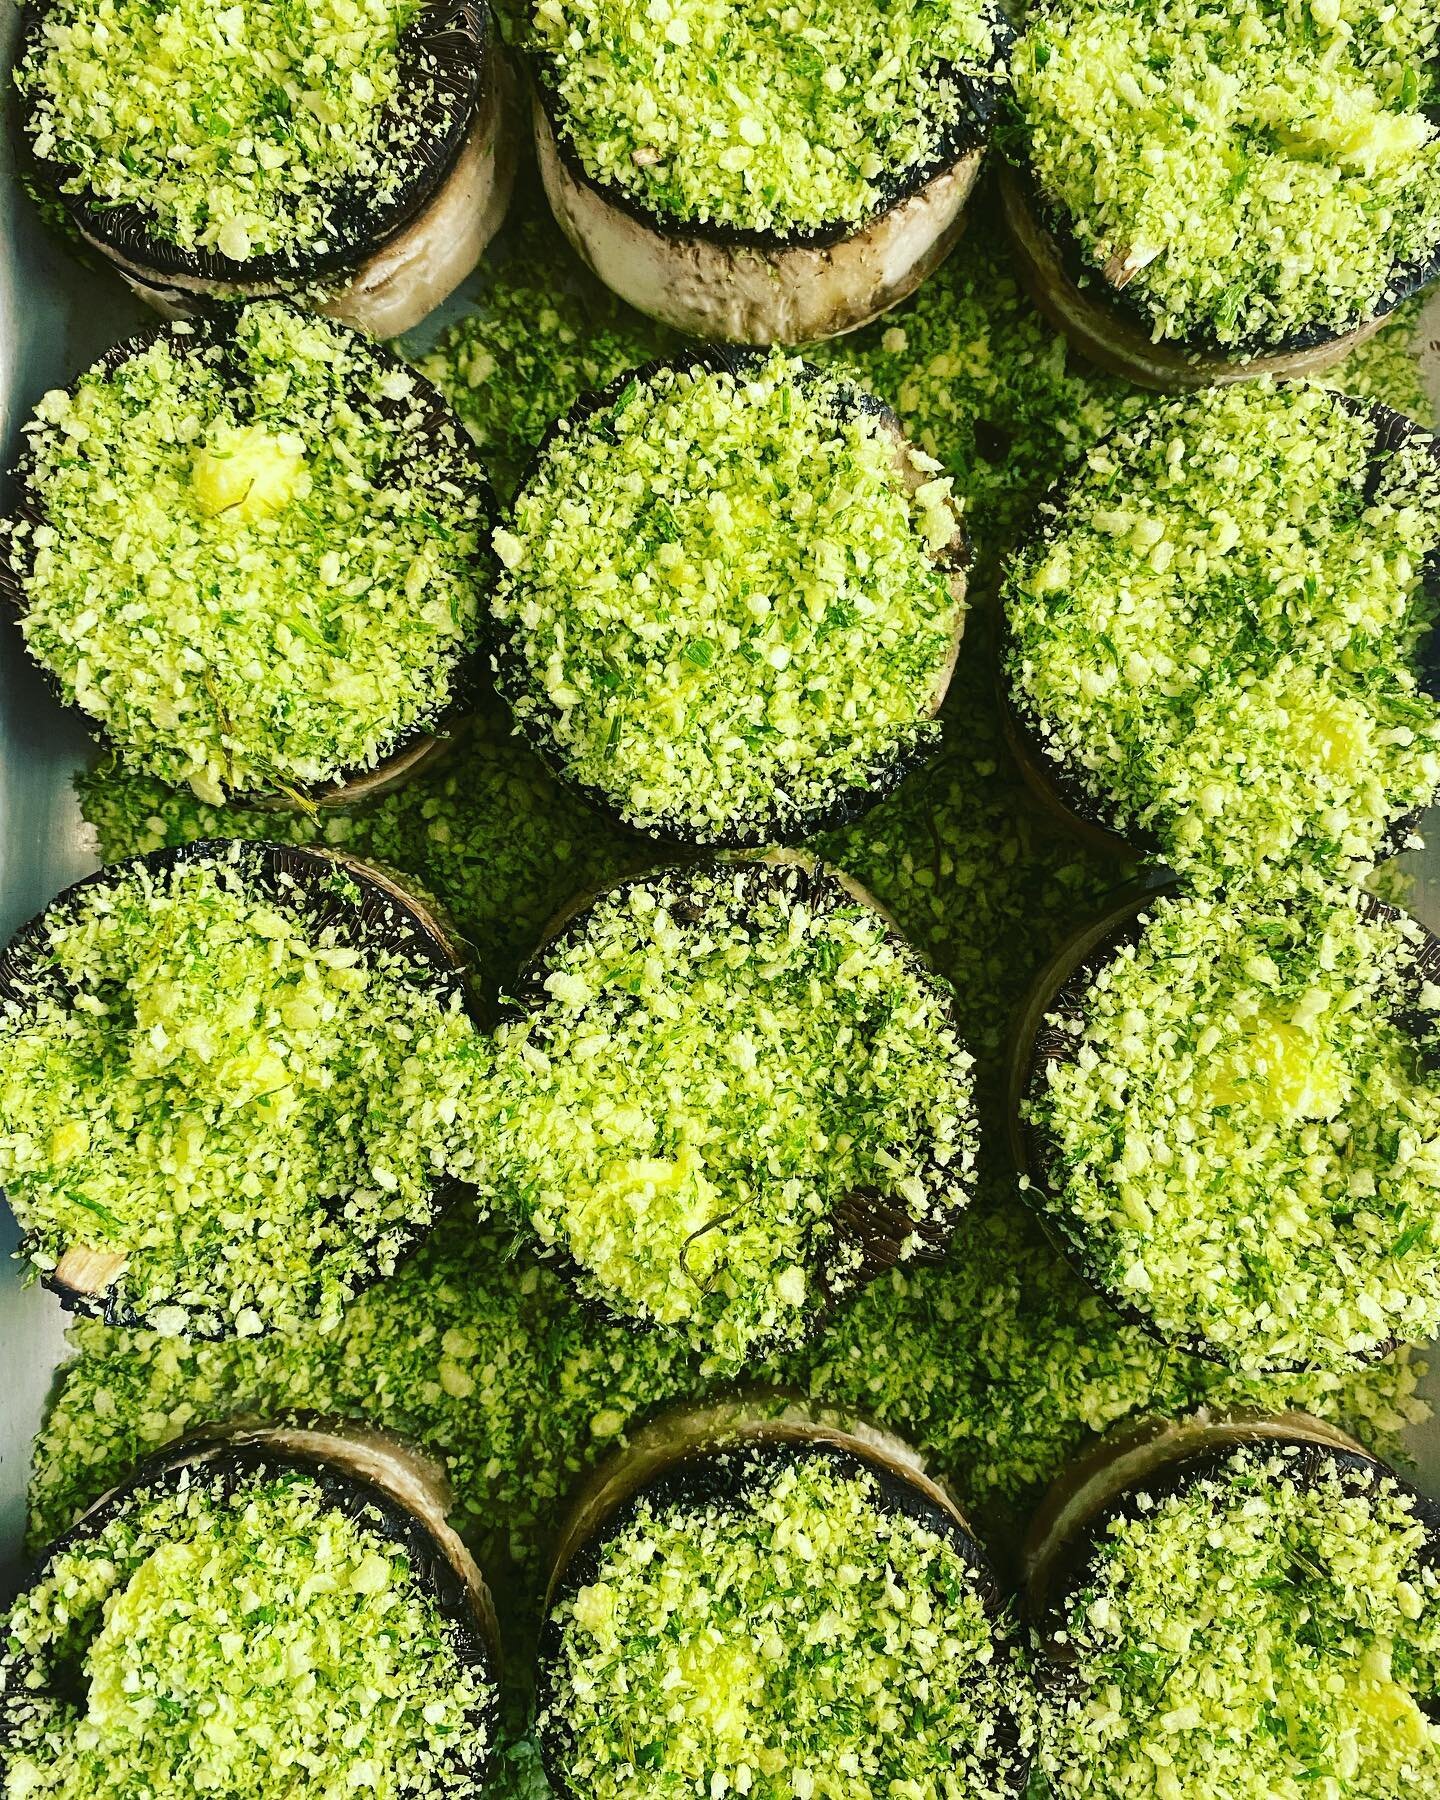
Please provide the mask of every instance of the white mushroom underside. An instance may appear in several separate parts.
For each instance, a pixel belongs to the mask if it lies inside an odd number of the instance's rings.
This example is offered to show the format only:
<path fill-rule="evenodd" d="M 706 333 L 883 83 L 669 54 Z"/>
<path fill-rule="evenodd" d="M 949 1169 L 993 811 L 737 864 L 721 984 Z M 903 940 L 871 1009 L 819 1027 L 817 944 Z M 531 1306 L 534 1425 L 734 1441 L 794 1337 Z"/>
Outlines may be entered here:
<path fill-rule="evenodd" d="M 973 150 L 936 174 L 924 187 L 838 242 L 822 248 L 795 245 L 766 250 L 725 244 L 704 236 L 662 231 L 610 200 L 597 185 L 572 172 L 561 157 L 544 105 L 535 104 L 535 137 L 541 175 L 554 215 L 579 255 L 609 288 L 638 309 L 691 336 L 756 345 L 808 343 L 854 330 L 906 298 L 952 249 L 964 225 L 964 207 L 979 172 L 983 151 Z"/>
<path fill-rule="evenodd" d="M 494 52 L 494 76 L 450 169 L 431 199 L 401 231 L 376 250 L 320 308 L 325 314 L 379 337 L 397 336 L 421 321 L 471 273 L 505 216 L 515 175 L 517 122 L 513 79 L 498 52 Z M 273 283 L 240 288 L 222 282 L 158 272 L 86 236 L 145 302 L 168 319 L 189 317 L 203 298 L 258 299 L 283 291 Z"/>
<path fill-rule="evenodd" d="M 1089 289 L 1078 286 L 1066 272 L 1057 242 L 1037 219 L 1018 180 L 1007 170 L 1000 179 L 1004 210 L 1022 276 L 1037 307 L 1083 353 L 1101 367 L 1141 385 L 1162 391 L 1176 391 L 1268 376 L 1293 378 L 1318 374 L 1333 366 L 1381 328 L 1383 317 L 1302 350 L 1256 355 L 1246 361 L 1238 350 L 1231 356 L 1191 356 L 1179 349 L 1155 341 L 1106 302 L 1100 276 Z"/>

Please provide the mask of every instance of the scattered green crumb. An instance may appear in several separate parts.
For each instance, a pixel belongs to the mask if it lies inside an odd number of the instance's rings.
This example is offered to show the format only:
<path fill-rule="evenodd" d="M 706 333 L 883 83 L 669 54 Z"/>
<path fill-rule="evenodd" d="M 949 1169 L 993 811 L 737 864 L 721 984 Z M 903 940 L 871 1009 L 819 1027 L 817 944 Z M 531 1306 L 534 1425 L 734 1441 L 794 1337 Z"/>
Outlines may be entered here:
<path fill-rule="evenodd" d="M 1180 1488 L 1112 1518 L 1063 1603 L 1064 1679 L 1041 1697 L 1039 1760 L 1057 1800 L 1103 1793 L 1110 1800 L 1177 1800 L 1209 1793 L 1235 1800 L 1409 1800 L 1440 1791 L 1440 1731 L 1432 1720 L 1440 1685 L 1440 1579 L 1433 1536 L 1410 1493 L 1387 1475 L 1293 1447 L 1253 1446 L 1180 1477 Z"/>
<path fill-rule="evenodd" d="M 1440 257 L 1440 133 L 1435 120 L 1440 23 L 1430 0 L 1249 0 L 1218 10 L 1195 0 L 1151 0 L 1125 7 L 1108 0 L 1045 0 L 1031 8 L 1012 62 L 1023 152 L 1044 210 L 1052 210 L 1091 272 L 1124 261 L 1123 304 L 1137 308 L 1155 338 L 1254 352 L 1309 332 L 1342 333 L 1393 304 L 1397 285 Z"/>
<path fill-rule="evenodd" d="M 499 1026 L 478 1132 L 481 1192 L 575 1271 L 581 1289 L 613 1312 L 679 1333 L 718 1367 L 739 1368 L 771 1344 L 797 1342 L 829 1300 L 854 1293 L 871 1240 L 847 1216 L 860 1199 L 901 1261 L 947 1240 L 971 1192 L 976 1148 L 969 1055 L 954 1032 L 950 992 L 876 912 L 824 866 L 763 861 L 704 865 L 636 880 L 603 894 L 544 948 L 528 975 L 520 1013 Z"/>
<path fill-rule="evenodd" d="M 1136 423 L 1091 449 L 1080 472 L 1046 501 L 1005 577 L 1006 673 L 1019 720 L 1059 775 L 1113 829 L 1153 835 L 1168 863 L 1189 875 L 1238 881 L 1298 865 L 1361 874 L 1382 855 L 1389 833 L 1440 788 L 1440 708 L 1424 686 L 1425 647 L 1440 608 L 1440 441 L 1417 428 L 1398 442 L 1391 423 L 1318 387 L 1255 381 L 1155 404 Z"/>
<path fill-rule="evenodd" d="M 1047 1022 L 1044 1068 L 1036 1068 L 1026 1108 L 1036 1149 L 1042 1204 L 1101 1288 L 1135 1307 L 1171 1342 L 1200 1342 L 1238 1368 L 1352 1366 L 1395 1340 L 1428 1341 L 1440 1328 L 1440 1085 L 1435 1069 L 1439 996 L 1418 924 L 1357 903 L 1351 893 L 1221 900 L 1192 896 L 1159 900 L 1141 919 L 1140 930 L 1081 977 L 1081 988 Z"/>
<path fill-rule="evenodd" d="M 806 833 L 816 816 L 861 803 L 932 748 L 940 732 L 933 715 L 947 681 L 963 611 L 948 563 L 959 531 L 950 482 L 848 384 L 778 351 L 721 363 L 679 363 L 633 378 L 586 419 L 569 419 L 550 441 L 493 542 L 504 569 L 490 608 L 501 634 L 495 672 L 522 729 L 564 773 L 636 828 L 700 842 L 769 842 Z"/>
<path fill-rule="evenodd" d="M 627 307 L 573 257 L 541 200 L 541 211 L 525 214 L 507 236 L 501 273 L 488 283 L 477 304 L 446 328 L 433 348 L 415 350 L 414 359 L 421 372 L 442 389 L 480 448 L 497 489 L 508 499 L 550 425 L 569 411 L 584 392 L 605 387 L 627 370 L 678 348 L 679 339 Z"/>
<path fill-rule="evenodd" d="M 340 249 L 358 211 L 377 211 L 393 201 L 415 177 L 436 95 L 430 65 L 404 69 L 404 36 L 423 11 L 418 0 L 256 0 L 221 8 L 205 0 L 172 0 L 162 9 L 141 0 L 51 0 L 15 73 L 31 149 L 40 161 L 59 166 L 61 199 L 139 210 L 152 237 L 188 252 L 210 251 L 240 263 L 267 256 L 291 265 Z"/>
<path fill-rule="evenodd" d="M 6 1615 L 0 1672 L 0 1776 L 10 1800 L 179 1800 L 198 1793 L 223 1794 L 227 1800 L 275 1800 L 300 1790 L 336 1800 L 360 1790 L 378 1800 L 439 1800 L 476 1794 L 491 1745 L 495 1688 L 375 1510 L 341 1503 L 308 1473 L 262 1466 L 238 1475 L 196 1469 L 140 1487 L 51 1557 Z"/>
<path fill-rule="evenodd" d="M 857 1458 L 818 1448 L 775 1453 L 738 1445 L 709 1457 L 714 1491 L 655 1483 L 585 1552 L 582 1575 L 562 1586 L 543 1639 L 546 1680 L 536 1728 L 568 1792 L 608 1800 L 736 1792 L 759 1800 L 1004 1799 L 1024 1780 L 1025 1759 L 1017 1744 L 1017 1678 L 1009 1655 L 1012 1622 L 987 1608 L 980 1571 L 953 1536 L 887 1501 L 873 1472 Z"/>
<path fill-rule="evenodd" d="M 288 792 L 369 768 L 440 717 L 465 688 L 465 661 L 477 654 L 490 518 L 489 494 L 460 428 L 404 365 L 342 326 L 269 301 L 242 310 L 226 330 L 171 326 L 112 368 L 105 362 L 43 399 L 28 429 L 27 505 L 3 526 L 28 647 L 72 702 L 91 715 L 129 763 L 214 803 L 233 791 Z"/>
<path fill-rule="evenodd" d="M 83 774 L 78 782 L 83 811 L 97 833 L 101 858 L 106 861 L 217 836 L 321 845 L 414 873 L 456 919 L 486 983 L 508 980 L 522 958 L 535 948 L 545 924 L 578 893 L 596 888 L 637 866 L 637 848 L 557 785 L 530 751 L 510 737 L 497 707 L 482 706 L 446 755 L 405 786 L 360 808 L 307 813 L 204 803 L 192 795 L 108 764 Z"/>
<path fill-rule="evenodd" d="M 1177 1415 L 1201 1404 L 1303 1409 L 1337 1421 L 1382 1455 L 1400 1454 L 1404 1435 L 1429 1415 L 1416 1389 L 1425 1364 L 1407 1349 L 1357 1374 L 1245 1378 L 1166 1349 L 1114 1313 L 1058 1261 L 986 1144 L 1000 1143 L 1001 1042 L 1012 1005 L 1076 919 L 1092 914 L 1125 865 L 1086 854 L 1031 807 L 1002 742 L 986 608 L 973 615 L 948 706 L 942 755 L 859 822 L 816 846 L 872 889 L 955 986 L 961 1035 L 976 1056 L 983 1192 L 944 1268 L 914 1266 L 874 1281 L 813 1345 L 773 1366 L 820 1403 L 863 1409 L 919 1444 L 952 1479 L 965 1509 L 994 1545 L 1010 1553 L 1043 1489 L 1098 1431 L 1151 1410 Z M 455 1518 L 497 1584 L 512 1670 L 523 1671 L 543 1585 L 545 1549 L 573 1482 L 653 1407 L 714 1391 L 682 1345 L 595 1321 L 549 1271 L 508 1255 L 508 1235 L 457 1210 L 388 1281 L 357 1297 L 337 1331 L 193 1346 L 84 1322 L 36 1453 L 30 1538 L 42 1543 L 146 1452 L 206 1418 L 298 1407 L 376 1420 L 421 1442 L 445 1462 L 457 1491 Z M 999 556 L 1049 479 L 1151 399 L 1116 379 L 1090 372 L 1022 298 L 988 196 L 978 196 L 963 245 L 902 309 L 819 352 L 896 407 L 909 434 L 954 475 L 978 558 L 971 588 L 993 588 Z M 366 809 L 316 820 L 211 806 L 119 770 L 87 776 L 81 792 L 109 856 L 219 832 L 329 839 L 420 874 L 455 913 L 503 985 L 564 901 L 636 868 L 636 847 L 567 797 L 487 710 L 442 766 Z M 456 408 L 537 432 L 588 384 L 669 349 L 636 314 L 607 308 L 548 220 L 505 233 L 520 254 L 487 266 L 487 309 L 466 320 L 466 341 L 494 358 L 479 387 L 440 378 Z M 524 1734 L 523 1682 L 511 1688 L 510 1727 L 493 1786 L 507 1800 L 546 1800 L 534 1740 Z M 1418 406 L 1409 359 L 1391 356 L 1377 397 L 1403 409 Z M 484 438 L 502 476 L 535 448 L 531 435 Z M 1405 328 L 1398 323 L 1349 359 L 1335 379 L 1368 366 Z M 535 381 L 554 379 L 554 405 L 527 413 L 533 348 Z M 638 335 L 606 364 L 592 327 Z M 532 341 L 519 336 L 528 301 L 506 302 L 516 289 L 535 297 Z M 554 327 L 538 301 L 557 295 Z"/>
<path fill-rule="evenodd" d="M 75 1247 L 124 1259 L 103 1303 L 165 1332 L 250 1335 L 310 1319 L 332 1327 L 359 1284 L 385 1273 L 435 1215 L 438 1191 L 472 1158 L 463 1120 L 478 1042 L 457 988 L 405 959 L 363 920 L 358 888 L 321 892 L 266 867 L 261 854 L 239 844 L 160 868 L 129 864 L 55 902 L 9 976 L 0 1021 L 0 1182 L 25 1235 L 21 1253 L 47 1272 Z"/>
<path fill-rule="evenodd" d="M 816 0 L 653 0 L 643 9 L 622 0 L 536 0 L 529 35 L 557 135 L 593 180 L 619 191 L 660 219 L 803 237 L 825 227 L 859 225 L 919 179 L 983 140 L 1003 86 L 1003 55 L 1008 33 L 994 0 L 893 0 L 879 8 Z"/>
<path fill-rule="evenodd" d="M 1432 423 L 1433 412 L 1416 349 L 1425 297 L 1422 293 L 1400 306 L 1380 330 L 1352 351 L 1322 378 L 1325 384 L 1358 398 L 1376 402 L 1422 422 Z"/>

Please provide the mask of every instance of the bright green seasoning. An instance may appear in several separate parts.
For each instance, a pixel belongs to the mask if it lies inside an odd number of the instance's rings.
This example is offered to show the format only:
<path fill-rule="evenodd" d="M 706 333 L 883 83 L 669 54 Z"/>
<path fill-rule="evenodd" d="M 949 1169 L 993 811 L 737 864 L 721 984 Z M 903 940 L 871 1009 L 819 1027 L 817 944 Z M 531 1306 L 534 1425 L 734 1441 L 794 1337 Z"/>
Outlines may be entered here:
<path fill-rule="evenodd" d="M 974 1567 L 948 1537 L 884 1504 L 870 1471 L 816 1454 L 769 1462 L 736 1447 L 724 1476 L 735 1496 L 696 1504 L 643 1496 L 630 1519 L 603 1542 L 593 1579 L 557 1607 L 550 1628 L 559 1638 L 552 1685 L 538 1719 L 542 1742 L 550 1736 L 572 1792 L 602 1800 L 669 1800 L 670 1796 L 747 1794 L 761 1800 L 993 1800 L 1013 1792 L 1019 1775 L 1004 1624 L 987 1615 Z"/>
<path fill-rule="evenodd" d="M 617 1312 L 670 1328 L 722 1366 L 742 1364 L 762 1347 L 802 1337 L 827 1294 L 855 1287 L 860 1249 L 833 1216 L 846 1197 L 873 1193 L 899 1213 L 905 1255 L 948 1228 L 970 1197 L 975 1153 L 969 1056 L 954 1034 L 948 988 L 830 874 L 756 862 L 653 877 L 612 890 L 541 956 L 542 1001 L 499 1032 L 482 1143 L 494 1133 L 495 1199 L 578 1266 L 581 1287 Z"/>
<path fill-rule="evenodd" d="M 4 1620 L 5 1650 L 0 1659 L 0 1771 L 7 1800 L 177 1800 L 205 1792 L 232 1800 L 275 1800 L 302 1792 L 319 1800 L 439 1800 L 473 1792 L 489 1746 L 494 1686 L 474 1664 L 378 1516 L 338 1502 L 302 1473 L 261 1469 L 230 1485 L 203 1470 L 135 1493 L 99 1528 L 59 1549 Z"/>
<path fill-rule="evenodd" d="M 1237 1367 L 1253 1369 L 1301 1364 L 1340 1369 L 1395 1340 L 1424 1341 L 1440 1330 L 1440 1085 L 1434 1065 L 1440 990 L 1417 966 L 1418 926 L 1367 911 L 1343 894 L 1233 902 L 1186 897 L 1157 903 L 1135 944 L 1124 944 L 1084 985 L 1072 1055 L 1049 1061 L 1028 1106 L 1056 1221 L 1098 1283 L 1139 1310 L 1171 1341 L 1200 1341 Z"/>
<path fill-rule="evenodd" d="M 1440 707 L 1421 684 L 1440 601 L 1440 442 L 1417 429 L 1401 442 L 1371 414 L 1316 387 L 1251 383 L 1161 403 L 1089 453 L 1079 473 L 1047 503 L 1008 572 L 1004 594 L 1010 637 L 1005 660 L 1016 711 L 1044 753 L 1116 830 L 1152 833 L 1169 863 L 1187 872 L 1236 878 L 1299 862 L 1341 871 L 1375 862 L 1392 827 L 1440 788 Z"/>
<path fill-rule="evenodd" d="M 127 1259 L 111 1298 L 160 1331 L 251 1334 L 312 1319 L 332 1326 L 357 1284 L 394 1268 L 398 1255 L 434 1217 L 437 1187 L 469 1157 L 458 1123 L 471 1074 L 474 1031 L 458 1000 L 398 955 L 344 925 L 352 891 L 337 871 L 333 917 L 322 924 L 283 883 L 255 881 L 252 858 L 239 848 L 157 872 L 135 867 L 82 891 L 47 914 L 32 964 L 0 1018 L 0 1182 L 27 1236 L 26 1254 L 43 1269 L 76 1245 Z"/>
<path fill-rule="evenodd" d="M 1066 1678 L 1041 1704 L 1039 1760 L 1057 1800 L 1181 1800 L 1194 1795 L 1224 1795 L 1226 1800 L 1411 1800 L 1440 1791 L 1440 1731 L 1433 1718 L 1440 1687 L 1440 1583 L 1429 1533 L 1411 1495 L 1380 1471 L 1311 1461 L 1292 1447 L 1238 1449 L 1218 1467 L 1109 1524 L 1064 1612 Z"/>
<path fill-rule="evenodd" d="M 251 0 L 225 7 L 202 0 L 171 0 L 163 8 L 140 0 L 56 0 L 45 7 L 37 36 L 15 73 L 35 156 L 68 170 L 61 191 L 106 207 L 136 206 L 155 237 L 186 252 L 211 251 L 240 263 L 262 256 L 293 263 L 338 249 L 359 194 L 371 208 L 396 196 L 413 165 L 431 80 L 423 69 L 407 92 L 402 85 L 402 37 L 421 11 L 419 0 Z"/>
<path fill-rule="evenodd" d="M 1195 0 L 1047 0 L 1032 9 L 1012 63 L 1028 158 L 1043 207 L 1053 208 L 1087 263 L 1098 270 L 1121 256 L 1132 272 L 1123 299 L 1136 305 L 1158 340 L 1194 340 L 1242 350 L 1263 348 L 1308 331 L 1343 332 L 1394 303 L 1396 285 L 1440 258 L 1440 132 L 1433 109 L 1440 96 L 1440 21 L 1430 0 L 1245 0 L 1220 8 Z"/>
<path fill-rule="evenodd" d="M 505 567 L 492 607 L 505 641 L 496 668 L 522 729 L 571 779 L 598 793 L 630 825 L 700 841 L 769 841 L 813 829 L 816 817 L 881 788 L 938 741 L 936 713 L 964 610 L 940 561 L 959 536 L 951 483 L 850 386 L 778 352 L 729 367 L 667 367 L 632 380 L 591 418 L 564 426 L 543 454 L 494 544 Z"/>
<path fill-rule="evenodd" d="M 999 90 L 1001 77 L 991 72 L 1004 28 L 993 0 L 896 0 L 879 8 L 846 0 L 768 0 L 753 6 L 730 0 L 602 0 L 537 0 L 529 40 L 541 54 L 561 133 L 591 178 L 613 187 L 663 219 L 803 236 L 825 226 L 861 224 L 913 175 L 948 160 L 947 146 L 957 138 L 978 142 L 975 83 Z"/>
<path fill-rule="evenodd" d="M 135 765 L 215 802 L 231 791 L 290 790 L 368 768 L 445 712 L 477 635 L 489 499 L 456 421 L 428 417 L 436 397 L 406 369 L 344 328 L 273 302 L 246 308 L 225 338 L 174 327 L 109 373 L 97 369 L 43 400 L 28 435 L 34 465 L 26 483 L 39 517 L 17 516 L 7 528 L 29 649 Z"/>

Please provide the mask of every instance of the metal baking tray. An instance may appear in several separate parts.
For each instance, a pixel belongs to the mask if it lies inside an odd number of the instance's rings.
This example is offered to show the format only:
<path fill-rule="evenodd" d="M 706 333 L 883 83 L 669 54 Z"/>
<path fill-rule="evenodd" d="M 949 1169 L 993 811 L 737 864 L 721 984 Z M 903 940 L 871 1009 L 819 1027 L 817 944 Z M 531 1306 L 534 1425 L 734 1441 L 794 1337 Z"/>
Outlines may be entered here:
<path fill-rule="evenodd" d="M 0 137 L 0 337 L 0 468 L 11 466 L 21 426 L 41 393 L 67 382 L 96 355 L 151 317 L 115 278 L 83 268 L 45 231 L 17 182 L 8 134 Z M 84 727 L 47 694 L 22 651 L 18 634 L 7 620 L 0 643 L 0 942 L 65 886 L 97 865 L 98 857 L 75 800 L 71 779 L 92 753 Z M 64 1347 L 65 1318 L 51 1294 L 22 1284 L 20 1268 L 10 1257 L 17 1234 L 7 1211 L 0 1206 L 0 1473 L 0 1595 L 12 1588 L 20 1566 L 30 1451 Z M 1429 926 L 1440 931 L 1440 813 L 1431 819 L 1432 848 L 1405 859 L 1415 884 L 1408 904 Z M 1437 292 L 1424 315 L 1416 346 L 1440 422 L 1440 299 Z M 1440 1418 L 1414 1431 L 1410 1443 L 1421 1484 L 1440 1495 Z M 0 62 L 7 90 L 20 9 L 6 5 L 0 18 Z M 1422 1392 L 1440 1412 L 1439 1352 Z"/>

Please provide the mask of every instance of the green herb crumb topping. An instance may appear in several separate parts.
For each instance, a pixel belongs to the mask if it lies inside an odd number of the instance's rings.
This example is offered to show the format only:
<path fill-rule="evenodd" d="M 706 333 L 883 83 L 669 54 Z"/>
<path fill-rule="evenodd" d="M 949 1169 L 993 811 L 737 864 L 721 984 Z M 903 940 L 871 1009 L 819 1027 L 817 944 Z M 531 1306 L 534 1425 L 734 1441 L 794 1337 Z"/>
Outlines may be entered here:
<path fill-rule="evenodd" d="M 1316 387 L 1251 383 L 1157 404 L 1134 425 L 1090 450 L 1078 474 L 1048 499 L 1006 576 L 1007 671 L 1019 717 L 1066 782 L 1116 830 L 1153 833 L 1171 865 L 1191 873 L 1243 878 L 1294 861 L 1341 870 L 1374 863 L 1395 825 L 1440 788 L 1440 710 L 1426 683 L 1440 598 L 1440 443 L 1418 428 L 1400 438 L 1390 422 Z"/>
<path fill-rule="evenodd" d="M 1123 269 L 1123 303 L 1137 307 L 1154 337 L 1253 351 L 1314 331 L 1342 333 L 1393 304 L 1402 285 L 1440 258 L 1440 134 L 1433 109 L 1440 98 L 1440 22 L 1429 0 L 1247 0 L 1221 9 L 1190 0 L 1047 0 L 1032 9 L 1013 60 L 1028 163 L 1043 206 L 1054 210 L 1087 266 Z"/>
<path fill-rule="evenodd" d="M 300 1791 L 333 1800 L 361 1791 L 377 1800 L 430 1800 L 476 1792 L 489 1747 L 494 1689 L 373 1509 L 338 1500 L 300 1471 L 258 1469 L 233 1480 L 198 1470 L 134 1492 L 104 1522 L 63 1544 L 8 1613 L 0 1669 L 0 1771 L 9 1800 L 177 1800 L 205 1792 L 232 1800 L 276 1800 Z"/>
<path fill-rule="evenodd" d="M 204 0 L 169 0 L 163 8 L 138 0 L 48 0 L 15 74 L 26 108 L 26 128 L 35 157 L 64 171 L 61 194 L 107 209 L 135 207 L 156 239 L 188 252 L 211 251 L 240 264 L 264 256 L 292 264 L 341 249 L 358 210 L 376 210 L 395 200 L 415 172 L 434 80 L 423 61 L 406 76 L 403 39 L 422 11 L 418 0 L 257 0 L 219 8 Z"/>
<path fill-rule="evenodd" d="M 831 873 L 797 864 L 741 863 L 660 875 L 611 890 L 540 953 L 535 1004 L 498 1031 L 481 1141 L 494 1147 L 493 1199 L 576 1266 L 581 1287 L 616 1312 L 676 1330 L 720 1365 L 741 1365 L 765 1345 L 800 1338 L 827 1297 L 855 1288 L 864 1242 L 835 1213 L 858 1202 L 881 1209 L 906 1258 L 946 1237 L 969 1197 L 976 1154 L 969 1057 L 954 1032 L 949 988 Z"/>
<path fill-rule="evenodd" d="M 726 1494 L 716 1499 L 643 1495 L 599 1545 L 593 1577 L 554 1608 L 546 1629 L 555 1651 L 537 1723 L 572 1792 L 606 1800 L 639 1800 L 640 1796 L 751 1794 L 757 1800 L 949 1800 L 953 1795 L 995 1800 L 1012 1793 L 1024 1770 L 1015 1742 L 1013 1679 L 1004 1649 L 1008 1624 L 987 1612 L 976 1567 L 951 1537 L 884 1501 L 876 1478 L 865 1466 L 812 1451 L 777 1460 L 738 1447 L 722 1453 Z"/>
<path fill-rule="evenodd" d="M 663 219 L 793 235 L 866 221 L 919 176 L 980 141 L 1002 80 L 994 69 L 1006 32 L 993 0 L 895 0 L 882 7 L 804 0 L 745 5 L 732 0 L 650 0 L 645 8 L 621 1 L 537 0 L 529 40 L 540 52 L 560 137 L 594 180 L 617 189 Z"/>
<path fill-rule="evenodd" d="M 1071 1047 L 1048 1047 L 1027 1107 L 1049 1193 L 1043 1202 L 1100 1285 L 1136 1308 L 1170 1341 L 1200 1341 L 1242 1369 L 1303 1363 L 1339 1369 L 1396 1339 L 1426 1340 L 1440 1328 L 1440 1089 L 1435 1062 L 1439 997 L 1418 925 L 1342 894 L 1234 902 L 1191 897 L 1159 901 L 1131 940 L 1082 978 L 1076 1006 L 1050 1015 Z"/>
<path fill-rule="evenodd" d="M 54 905 L 12 976 L 0 1026 L 0 1181 L 26 1235 L 26 1254 L 47 1270 L 72 1246 L 126 1258 L 110 1301 L 161 1331 L 252 1334 L 313 1318 L 332 1327 L 358 1283 L 393 1270 L 399 1255 L 435 1215 L 438 1188 L 469 1159 L 461 1128 L 476 1039 L 459 993 L 360 927 L 360 894 L 339 881 L 323 904 L 288 877 L 264 873 L 258 857 L 236 845 L 159 869 L 132 864 Z"/>
<path fill-rule="evenodd" d="M 345 328 L 269 302 L 246 308 L 223 337 L 174 326 L 108 371 L 103 364 L 43 400 L 29 431 L 28 505 L 5 526 L 29 650 L 58 678 L 65 698 L 94 716 L 128 760 L 213 802 L 231 790 L 289 790 L 369 768 L 440 716 L 460 690 L 460 665 L 476 644 L 490 502 L 459 426 L 414 374 Z"/>
<path fill-rule="evenodd" d="M 1406 1800 L 1440 1791 L 1440 1732 L 1433 1719 L 1440 1688 L 1440 1587 L 1432 1536 L 1411 1495 L 1386 1473 L 1342 1465 L 1289 1447 L 1243 1448 L 1159 1499 L 1144 1496 L 1112 1518 L 1063 1610 L 1065 1680 L 1041 1698 L 1039 1759 L 1057 1799 L 1102 1794 L 1109 1800 L 1176 1800 L 1223 1793 L 1227 1800 L 1340 1800 L 1349 1793 L 1375 1800 Z"/>
<path fill-rule="evenodd" d="M 707 841 L 765 841 L 813 827 L 815 815 L 862 800 L 935 745 L 935 718 L 964 611 L 945 564 L 959 532 L 950 480 L 850 386 L 777 352 L 726 366 L 668 366 L 632 380 L 585 421 L 567 423 L 547 447 L 494 543 L 505 568 L 492 607 L 505 640 L 496 667 L 519 724 L 573 781 L 601 796 L 629 825 Z"/>

